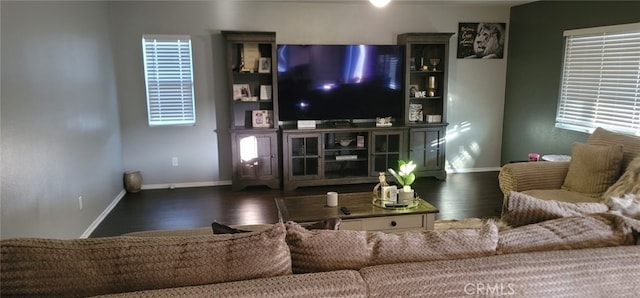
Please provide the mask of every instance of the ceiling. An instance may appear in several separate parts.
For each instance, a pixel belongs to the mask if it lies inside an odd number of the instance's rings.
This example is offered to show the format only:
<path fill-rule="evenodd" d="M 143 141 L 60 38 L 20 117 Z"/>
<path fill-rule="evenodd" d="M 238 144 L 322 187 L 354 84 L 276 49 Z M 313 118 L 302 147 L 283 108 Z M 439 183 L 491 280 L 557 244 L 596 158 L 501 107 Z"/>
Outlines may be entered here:
<path fill-rule="evenodd" d="M 391 3 L 428 3 L 449 4 L 458 3 L 456 4 L 465 3 L 488 4 L 499 4 L 518 5 L 526 3 L 535 2 L 535 0 L 531 0 L 527 1 L 523 0 L 391 0 Z M 347 3 L 366 2 L 369 0 L 234 0 L 237 1 L 248 1 L 271 2 L 289 2 L 312 3 Z"/>

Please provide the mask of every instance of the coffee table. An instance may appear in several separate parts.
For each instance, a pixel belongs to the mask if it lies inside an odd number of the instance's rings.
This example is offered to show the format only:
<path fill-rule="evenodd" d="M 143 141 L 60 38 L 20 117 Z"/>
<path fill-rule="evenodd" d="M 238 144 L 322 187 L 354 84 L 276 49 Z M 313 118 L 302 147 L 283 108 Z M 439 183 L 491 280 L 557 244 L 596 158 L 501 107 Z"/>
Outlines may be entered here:
<path fill-rule="evenodd" d="M 339 217 L 343 220 L 339 229 L 354 230 L 383 231 L 395 232 L 418 229 L 433 230 L 435 215 L 440 210 L 420 198 L 416 207 L 411 208 L 389 209 L 372 205 L 372 192 L 361 192 L 359 193 L 339 193 L 338 206 L 334 207 L 326 206 L 326 195 L 315 195 L 275 198 L 280 218 L 283 222 L 290 221 L 301 223 L 307 223 L 316 222 L 331 217 Z M 340 209 L 341 206 L 347 207 L 351 214 L 347 215 L 342 213 Z"/>

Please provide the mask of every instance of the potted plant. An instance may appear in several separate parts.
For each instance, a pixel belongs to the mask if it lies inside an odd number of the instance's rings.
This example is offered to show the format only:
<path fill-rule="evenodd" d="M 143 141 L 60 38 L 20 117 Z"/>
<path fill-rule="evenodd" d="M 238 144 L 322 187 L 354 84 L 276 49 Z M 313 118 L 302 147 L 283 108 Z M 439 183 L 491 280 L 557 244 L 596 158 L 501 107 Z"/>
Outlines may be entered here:
<path fill-rule="evenodd" d="M 411 161 L 398 160 L 398 172 L 392 168 L 387 169 L 394 177 L 399 185 L 403 186 L 398 192 L 398 203 L 404 203 L 405 201 L 414 199 L 414 191 L 411 187 L 411 185 L 415 180 L 415 174 L 412 172 L 416 169 L 416 165 Z"/>

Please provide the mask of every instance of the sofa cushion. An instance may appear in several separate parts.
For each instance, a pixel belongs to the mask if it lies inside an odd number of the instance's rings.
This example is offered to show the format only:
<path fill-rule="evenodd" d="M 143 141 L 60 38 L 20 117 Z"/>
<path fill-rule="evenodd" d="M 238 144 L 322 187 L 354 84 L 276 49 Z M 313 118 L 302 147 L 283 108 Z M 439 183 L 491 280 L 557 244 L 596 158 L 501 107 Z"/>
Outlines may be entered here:
<path fill-rule="evenodd" d="M 370 297 L 556 297 L 637 297 L 640 287 L 640 249 L 636 246 L 620 246 L 601 248 L 534 252 L 518 254 L 505 254 L 481 258 L 415 263 L 392 264 L 362 268 L 360 272 L 368 286 Z"/>
<path fill-rule="evenodd" d="M 623 155 L 622 145 L 614 145 L 606 146 L 582 144 L 583 143 L 573 143 L 571 154 L 572 158 L 570 162 L 569 169 L 562 186 L 562 189 L 578 192 L 593 197 L 601 197 L 604 192 L 618 179 L 620 172 L 620 168 Z"/>
<path fill-rule="evenodd" d="M 285 226 L 281 223 L 260 232 L 216 236 L 150 237 L 114 237 L 66 240 L 40 239 L 10 239 L 1 241 L 2 282 L 1 287 L 2 295 L 71 296 L 83 296 L 215 283 L 291 274 L 291 259 L 285 240 Z"/>
<path fill-rule="evenodd" d="M 634 159 L 630 162 L 625 171 L 619 179 L 610 187 L 607 190 L 602 197 L 606 200 L 612 197 L 620 197 L 626 194 L 640 194 L 640 155 Z"/>
<path fill-rule="evenodd" d="M 506 223 L 513 227 L 536 223 L 557 218 L 607 212 L 609 208 L 606 204 L 593 202 L 571 203 L 562 201 L 550 200 L 542 200 L 524 193 L 514 192 L 510 192 L 509 197 L 508 204 L 505 209 L 502 218 Z"/>
<path fill-rule="evenodd" d="M 341 271 L 321 272 L 317 273 L 280 276 L 267 278 L 186 287 L 178 287 L 162 289 L 106 295 L 101 297 L 134 297 L 138 298 L 147 297 L 222 297 L 226 298 L 239 297 L 354 297 L 367 297 L 367 286 L 358 272 L 351 270 L 343 270 Z"/>
<path fill-rule="evenodd" d="M 572 203 L 582 203 L 589 202 L 596 203 L 601 202 L 601 198 L 587 196 L 581 193 L 566 190 L 562 189 L 533 189 L 521 191 L 521 193 L 543 200 L 554 200 Z"/>
<path fill-rule="evenodd" d="M 434 260 L 465 258 L 483 256 L 495 254 L 497 243 L 498 231 L 494 222 L 488 221 L 479 229 L 457 229 L 438 231 L 412 231 L 396 234 L 389 234 L 381 232 L 375 232 L 344 230 L 308 230 L 296 223 L 292 222 L 286 222 L 287 234 L 286 239 L 291 251 L 293 273 L 302 273 L 349 269 L 359 269 L 369 265 Z"/>
<path fill-rule="evenodd" d="M 598 145 L 623 145 L 623 157 L 621 166 L 621 170 L 624 171 L 635 157 L 640 156 L 640 136 L 635 136 L 627 134 L 618 133 L 612 132 L 602 128 L 596 128 L 592 134 L 588 138 L 586 142 L 587 144 Z"/>
<path fill-rule="evenodd" d="M 594 215 L 565 217 L 519 227 L 503 231 L 499 233 L 498 253 L 514 253 L 547 250 L 574 249 L 636 244 L 632 229 L 621 216 L 610 214 L 592 214 Z"/>

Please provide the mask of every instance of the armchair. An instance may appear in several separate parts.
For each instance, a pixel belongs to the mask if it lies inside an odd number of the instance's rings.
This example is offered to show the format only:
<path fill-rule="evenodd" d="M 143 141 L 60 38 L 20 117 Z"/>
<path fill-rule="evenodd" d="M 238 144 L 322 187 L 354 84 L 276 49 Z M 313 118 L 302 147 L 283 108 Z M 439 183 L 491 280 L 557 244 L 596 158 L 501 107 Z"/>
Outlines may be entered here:
<path fill-rule="evenodd" d="M 627 169 L 633 159 L 640 156 L 640 137 L 611 132 L 598 127 L 589 137 L 586 142 L 587 145 L 597 145 L 609 148 L 621 146 L 622 154 L 615 152 L 617 148 L 595 154 L 596 158 L 587 161 L 588 164 L 599 163 L 611 170 L 609 175 L 597 183 L 604 183 L 599 191 L 585 192 L 566 186 L 569 179 L 574 180 L 582 175 L 585 184 L 594 184 L 592 176 L 582 171 L 574 165 L 570 174 L 571 162 L 576 162 L 576 156 L 569 162 L 523 162 L 507 164 L 501 168 L 498 178 L 500 187 L 504 195 L 503 200 L 503 215 L 508 205 L 509 195 L 511 191 L 524 193 L 537 198 L 547 200 L 553 200 L 576 203 L 581 202 L 601 202 L 606 191 Z M 614 168 L 618 162 L 618 169 Z"/>

